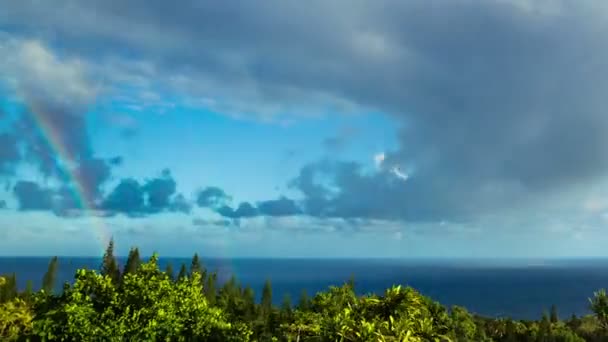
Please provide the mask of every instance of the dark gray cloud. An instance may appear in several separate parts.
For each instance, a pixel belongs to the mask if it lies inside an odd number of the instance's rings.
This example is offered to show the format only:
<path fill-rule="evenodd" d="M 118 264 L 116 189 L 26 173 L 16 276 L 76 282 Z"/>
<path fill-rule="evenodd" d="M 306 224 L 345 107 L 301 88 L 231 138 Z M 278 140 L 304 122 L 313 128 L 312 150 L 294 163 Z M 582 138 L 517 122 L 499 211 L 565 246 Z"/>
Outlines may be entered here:
<path fill-rule="evenodd" d="M 197 203 L 199 207 L 217 208 L 226 205 L 231 199 L 230 195 L 229 197 L 221 188 L 210 186 L 212 187 L 207 187 L 197 193 Z"/>
<path fill-rule="evenodd" d="M 172 200 L 169 204 L 168 207 L 169 211 L 176 212 L 180 212 L 188 214 L 191 212 L 193 206 L 191 202 L 186 199 L 186 197 L 181 194 L 177 194 Z"/>
<path fill-rule="evenodd" d="M 7 202 L 4 200 L 0 200 L 0 209 L 6 209 L 7 207 Z"/>
<path fill-rule="evenodd" d="M 608 6 L 601 2 L 587 2 L 514 0 L 510 2 L 458 0 L 439 5 L 423 0 L 401 2 L 383 1 L 310 1 L 303 7 L 286 1 L 254 2 L 185 2 L 178 6 L 162 1 L 99 1 L 76 2 L 60 1 L 50 4 L 27 1 L 13 2 L 0 13 L 0 24 L 20 34 L 57 42 L 66 51 L 103 65 L 106 56 L 128 59 L 121 51 L 131 51 L 130 56 L 147 56 L 134 62 L 150 62 L 159 81 L 192 94 L 209 94 L 220 103 L 229 97 L 233 102 L 222 110 L 263 113 L 274 107 L 290 113 L 293 108 L 370 108 L 392 115 L 402 127 L 397 150 L 386 151 L 385 170 L 369 173 L 355 163 L 314 163 L 304 167 L 292 184 L 305 195 L 306 212 L 315 215 L 333 215 L 419 219 L 468 216 L 472 211 L 491 210 L 531 195 L 566 190 L 572 186 L 589 186 L 608 172 L 608 116 L 605 112 L 608 100 L 603 91 L 608 87 L 608 47 L 604 33 L 608 31 Z M 79 127 L 58 117 L 57 126 L 69 146 L 82 134 L 72 137 L 63 127 Z M 389 170 L 399 166 L 410 177 L 404 182 Z M 225 214 L 235 216 L 239 209 L 221 208 Z M 71 153 L 86 154 L 86 144 Z M 203 199 L 202 206 L 217 205 Z M 318 183 L 316 177 L 325 177 L 325 183 Z"/>
<path fill-rule="evenodd" d="M 257 206 L 260 215 L 267 216 L 292 216 L 302 214 L 302 211 L 296 203 L 296 202 L 288 198 L 284 197 L 280 197 L 279 199 L 259 202 Z"/>
<path fill-rule="evenodd" d="M 176 182 L 171 176 L 169 170 L 164 170 L 162 173 L 162 177 L 148 180 L 142 189 L 147 195 L 147 200 L 150 210 L 155 211 L 161 210 L 169 206 L 171 197 L 176 191 Z"/>
<path fill-rule="evenodd" d="M 10 134 L 4 133 L 6 134 L 0 134 L 0 175 L 7 174 L 12 174 L 16 165 L 21 159 L 22 157 L 19 150 L 18 143 L 18 139 L 14 136 Z"/>
<path fill-rule="evenodd" d="M 216 226 L 227 227 L 232 225 L 232 221 L 224 219 L 216 220 L 210 220 L 199 218 L 195 218 L 192 220 L 192 224 L 196 226 Z"/>
<path fill-rule="evenodd" d="M 104 201 L 102 206 L 104 210 L 121 213 L 131 213 L 136 214 L 144 212 L 145 201 L 143 188 L 137 180 L 129 178 L 130 179 L 122 179 L 107 197 Z"/>
<path fill-rule="evenodd" d="M 135 217 L 164 212 L 168 211 L 177 212 L 190 213 L 192 205 L 182 194 L 176 194 L 177 185 L 169 170 L 165 169 L 161 173 L 160 177 L 149 179 L 142 183 L 132 178 L 122 179 L 116 186 L 107 196 L 102 205 L 102 209 L 106 210 L 112 213 L 120 213 Z"/>
<path fill-rule="evenodd" d="M 228 206 L 222 206 L 216 210 L 219 214 L 225 217 L 233 219 L 250 218 L 255 217 L 260 215 L 258 209 L 248 202 L 241 202 L 236 210 Z"/>
<path fill-rule="evenodd" d="M 34 182 L 28 181 L 18 181 L 15 185 L 13 189 L 14 194 L 18 200 L 19 210 L 24 211 L 37 211 L 52 210 L 54 207 L 54 193 L 52 190 L 45 188 Z"/>

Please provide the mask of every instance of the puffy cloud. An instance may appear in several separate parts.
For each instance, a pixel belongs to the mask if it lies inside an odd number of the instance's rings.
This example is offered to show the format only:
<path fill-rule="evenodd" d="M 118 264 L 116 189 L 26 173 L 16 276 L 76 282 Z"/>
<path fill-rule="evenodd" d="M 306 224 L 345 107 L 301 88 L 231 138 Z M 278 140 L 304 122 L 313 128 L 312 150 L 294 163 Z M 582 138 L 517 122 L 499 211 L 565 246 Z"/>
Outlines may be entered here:
<path fill-rule="evenodd" d="M 285 197 L 281 197 L 278 199 L 259 202 L 257 205 L 257 208 L 260 214 L 266 216 L 290 216 L 302 214 L 302 210 L 298 206 L 295 201 L 292 200 Z"/>
<path fill-rule="evenodd" d="M 143 191 L 147 194 L 147 200 L 150 210 L 154 211 L 161 210 L 169 206 L 170 202 L 170 198 L 176 191 L 176 182 L 171 176 L 169 170 L 164 170 L 162 173 L 162 177 L 149 180 L 146 183 L 143 187 Z"/>
<path fill-rule="evenodd" d="M 45 188 L 34 182 L 30 181 L 19 181 L 14 185 L 13 191 L 18 201 L 19 206 L 19 210 L 25 211 L 38 210 L 52 210 L 54 207 L 54 193 L 52 190 Z"/>
<path fill-rule="evenodd" d="M 226 3 L 189 1 L 177 6 L 157 0 L 124 2 L 98 1 L 74 3 L 66 0 L 51 3 L 13 2 L 0 13 L 0 24 L 22 33 L 35 33 L 44 38 L 61 37 L 62 51 L 82 58 L 59 60 L 34 44 L 17 46 L 18 57 L 7 63 L 26 76 L 17 80 L 34 105 L 39 97 L 60 105 L 67 96 L 46 92 L 48 82 L 31 82 L 40 76 L 53 80 L 52 84 L 71 84 L 64 90 L 76 98 L 88 98 L 92 91 L 83 91 L 84 69 L 78 65 L 94 64 L 93 70 L 113 80 L 148 88 L 154 81 L 192 98 L 212 98 L 195 103 L 229 113 L 270 115 L 278 113 L 333 111 L 373 109 L 393 116 L 402 126 L 397 149 L 385 152 L 385 163 L 393 169 L 366 173 L 354 162 L 314 163 L 303 168 L 293 185 L 305 195 L 306 212 L 315 215 L 337 215 L 422 220 L 468 217 L 475 212 L 490 212 L 515 202 L 558 192 L 566 193 L 573 187 L 590 186 L 608 172 L 608 117 L 604 112 L 608 103 L 603 91 L 608 85 L 608 47 L 603 33 L 608 30 L 608 6 L 600 2 L 554 1 L 549 5 L 529 0 L 507 1 L 457 0 L 437 6 L 423 0 L 396 3 L 388 1 L 312 1 L 301 7 L 283 1 Z M 59 121 L 54 126 L 68 146 L 81 138 L 69 136 L 71 131 L 82 132 L 77 124 L 64 124 L 63 114 L 55 114 Z M 146 59 L 130 60 L 122 51 L 132 51 Z M 153 94 L 139 96 L 158 106 Z M 238 209 L 223 210 L 233 217 Z M 203 199 L 201 206 L 217 206 Z M 195 40 L 206 44 L 191 44 Z"/>
<path fill-rule="evenodd" d="M 191 223 L 195 226 L 204 226 L 202 227 L 209 226 L 216 226 L 227 227 L 233 224 L 230 220 L 223 219 L 217 220 L 211 220 L 199 218 L 194 218 Z"/>
<path fill-rule="evenodd" d="M 224 205 L 231 200 L 231 197 L 226 194 L 223 190 L 217 187 L 207 187 L 200 191 L 197 196 L 197 203 L 199 207 L 204 207 L 215 208 L 220 207 Z"/>
<path fill-rule="evenodd" d="M 228 206 L 223 206 L 217 209 L 217 212 L 221 215 L 233 219 L 249 218 L 254 217 L 259 215 L 259 210 L 248 202 L 241 202 L 236 210 Z"/>
<path fill-rule="evenodd" d="M 169 210 L 175 212 L 180 212 L 189 214 L 191 212 L 192 208 L 192 203 L 185 198 L 186 197 L 181 194 L 177 194 L 172 200 L 169 204 L 168 207 Z"/>
<path fill-rule="evenodd" d="M 103 209 L 115 212 L 133 214 L 141 214 L 144 210 L 144 190 L 137 180 L 129 178 L 121 180 L 104 201 L 103 205 Z"/>
<path fill-rule="evenodd" d="M 161 172 L 161 176 L 146 180 L 143 184 L 133 178 L 122 179 L 118 184 L 108 195 L 102 204 L 102 208 L 113 213 L 120 213 L 135 217 L 164 212 L 169 211 L 175 212 L 190 213 L 192 205 L 182 194 L 176 194 L 177 185 L 169 170 L 166 169 Z"/>
<path fill-rule="evenodd" d="M 12 174 L 16 165 L 21 159 L 21 155 L 18 148 L 18 140 L 14 135 L 6 134 L 0 134 L 0 175 L 7 174 Z"/>

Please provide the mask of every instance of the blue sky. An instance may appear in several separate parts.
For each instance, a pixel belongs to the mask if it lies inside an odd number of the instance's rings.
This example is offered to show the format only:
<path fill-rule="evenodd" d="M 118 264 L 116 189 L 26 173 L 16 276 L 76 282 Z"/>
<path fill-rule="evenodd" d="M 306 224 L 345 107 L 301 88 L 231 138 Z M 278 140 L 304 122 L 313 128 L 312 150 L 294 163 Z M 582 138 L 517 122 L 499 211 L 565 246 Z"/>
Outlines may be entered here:
<path fill-rule="evenodd" d="M 599 2 L 461 1 L 430 5 L 426 1 L 390 2 L 313 1 L 305 7 L 282 1 L 221 3 L 186 1 L 177 5 L 161 1 L 133 1 L 124 4 L 102 1 L 52 3 L 14 2 L 0 13 L 0 89 L 0 179 L 5 185 L 0 193 L 0 255 L 99 255 L 111 235 L 122 254 L 135 244 L 148 254 L 154 251 L 173 256 L 192 255 L 276 257 L 541 257 L 606 256 L 608 209 L 608 120 L 604 90 L 608 88 L 608 49 L 604 37 L 608 7 Z"/>

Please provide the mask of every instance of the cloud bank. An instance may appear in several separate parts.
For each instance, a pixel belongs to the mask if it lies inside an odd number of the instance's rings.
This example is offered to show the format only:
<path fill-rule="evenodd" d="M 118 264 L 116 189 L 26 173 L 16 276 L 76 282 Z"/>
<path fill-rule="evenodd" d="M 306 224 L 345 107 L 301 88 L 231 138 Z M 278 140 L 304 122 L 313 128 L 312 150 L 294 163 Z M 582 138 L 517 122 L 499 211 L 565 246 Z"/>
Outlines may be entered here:
<path fill-rule="evenodd" d="M 194 106 L 210 107 L 228 115 L 264 117 L 299 114 L 375 110 L 393 117 L 401 126 L 398 148 L 386 152 L 382 163 L 390 168 L 369 171 L 358 161 L 314 161 L 303 167 L 290 185 L 303 196 L 298 201 L 286 198 L 254 204 L 246 202 L 231 207 L 222 189 L 208 189 L 198 194 L 196 205 L 211 208 L 226 218 L 295 215 L 416 221 L 467 220 L 519 204 L 533 203 L 541 211 L 545 199 L 585 190 L 604 179 L 608 168 L 608 131 L 607 98 L 603 91 L 608 88 L 608 47 L 603 34 L 608 31 L 608 7 L 600 2 L 473 1 L 464 0 L 436 3 L 420 0 L 397 3 L 389 1 L 311 1 L 304 7 L 288 1 L 214 3 L 189 1 L 177 5 L 155 0 L 122 2 L 106 1 L 44 3 L 25 1 L 11 3 L 0 15 L 0 24 L 12 38 L 3 39 L 4 50 L 17 46 L 17 55 L 2 70 L 14 70 L 9 82 L 36 112 L 53 114 L 52 126 L 83 171 L 84 182 L 94 194 L 107 177 L 89 145 L 79 109 L 98 93 L 85 81 L 105 76 L 109 93 L 119 84 L 130 84 L 141 90 L 138 101 L 158 108 L 165 104 L 150 91 L 160 83 L 169 91 L 182 95 Z M 176 184 L 164 178 L 150 184 L 124 179 L 106 198 L 103 207 L 125 212 L 150 212 L 171 207 Z M 35 156 L 44 174 L 58 173 L 52 155 L 33 133 L 26 154 Z M 7 173 L 18 156 L 15 137 L 8 136 L 0 149 L 0 171 Z M 28 42 L 30 37 L 47 42 L 67 56 L 61 64 L 36 43 Z M 40 190 L 36 187 L 21 185 L 21 197 Z M 58 84 L 69 84 L 58 92 L 47 92 Z"/>

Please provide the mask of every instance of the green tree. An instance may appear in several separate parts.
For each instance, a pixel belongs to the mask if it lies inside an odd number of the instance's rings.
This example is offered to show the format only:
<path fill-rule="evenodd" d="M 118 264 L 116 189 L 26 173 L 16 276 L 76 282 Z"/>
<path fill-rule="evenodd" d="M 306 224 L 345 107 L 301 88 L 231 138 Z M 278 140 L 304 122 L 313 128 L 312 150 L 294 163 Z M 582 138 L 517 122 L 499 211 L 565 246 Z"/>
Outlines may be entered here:
<path fill-rule="evenodd" d="M 27 302 L 29 302 L 31 301 L 34 294 L 33 285 L 33 284 L 32 280 L 27 280 L 25 289 L 24 290 L 21 297 L 23 297 L 21 298 Z"/>
<path fill-rule="evenodd" d="M 594 293 L 594 297 L 589 299 L 591 311 L 594 313 L 600 325 L 603 330 L 608 331 L 608 297 L 604 289 L 600 289 L 600 290 Z"/>
<path fill-rule="evenodd" d="M 251 333 L 244 324 L 237 322 L 229 322 L 223 312 L 217 308 L 210 307 L 201 291 L 201 275 L 197 273 L 181 282 L 173 282 L 157 267 L 157 256 L 153 255 L 147 263 L 142 264 L 138 272 L 125 278 L 120 287 L 116 286 L 110 277 L 97 274 L 95 271 L 79 270 L 73 285 L 66 288 L 63 295 L 43 305 L 50 306 L 50 310 L 46 310 L 37 315 L 34 323 L 33 331 L 40 340 L 99 341 L 247 341 Z"/>
<path fill-rule="evenodd" d="M 557 309 L 555 305 L 552 305 L 550 311 L 550 322 L 552 323 L 556 323 L 559 321 L 559 317 Z"/>
<path fill-rule="evenodd" d="M 541 321 L 539 325 L 539 334 L 538 332 L 539 339 L 538 337 L 539 342 L 550 342 L 551 340 L 552 334 L 551 327 L 551 323 L 549 318 L 546 313 L 543 313 Z"/>
<path fill-rule="evenodd" d="M 9 301 L 16 297 L 18 293 L 17 284 L 16 274 L 14 273 L 4 277 L 0 277 L 0 303 L 4 303 Z"/>
<path fill-rule="evenodd" d="M 174 275 L 174 271 L 171 263 L 168 263 L 166 266 L 165 272 L 169 278 L 169 279 L 174 280 L 175 280 Z"/>
<path fill-rule="evenodd" d="M 55 255 L 51 260 L 48 266 L 47 271 L 44 275 L 42 281 L 42 290 L 47 293 L 52 294 L 54 290 L 55 286 L 58 266 L 58 259 Z"/>
<path fill-rule="evenodd" d="M 306 311 L 310 309 L 310 299 L 306 290 L 307 289 L 303 289 L 301 292 L 301 293 L 298 304 L 298 309 L 302 311 Z"/>
<path fill-rule="evenodd" d="M 187 268 L 185 264 L 183 263 L 182 262 L 179 273 L 178 274 L 177 280 L 180 281 L 185 279 L 186 277 L 187 279 L 188 273 Z"/>
<path fill-rule="evenodd" d="M 199 274 L 204 275 L 204 271 L 204 269 L 197 253 L 195 253 L 192 258 L 191 262 L 190 271 L 190 275 L 191 275 L 195 273 L 201 273 Z M 203 278 L 204 280 L 204 276 L 203 276 Z"/>
<path fill-rule="evenodd" d="M 28 341 L 31 334 L 34 317 L 34 315 L 30 307 L 26 301 L 16 298 L 4 303 L 0 304 L 0 341 Z"/>
<path fill-rule="evenodd" d="M 141 260 L 139 250 L 139 249 L 135 247 L 130 249 L 126 263 L 124 267 L 123 274 L 123 276 L 130 273 L 132 274 L 135 273 L 140 266 L 141 264 Z"/>
<path fill-rule="evenodd" d="M 216 304 L 217 293 L 216 286 L 217 278 L 217 274 L 218 273 L 214 272 L 207 277 L 204 289 L 205 296 L 208 302 L 212 306 Z"/>
<path fill-rule="evenodd" d="M 262 291 L 261 304 L 260 302 L 261 313 L 263 317 L 267 317 L 270 313 L 272 309 L 272 288 L 270 280 L 266 280 Z"/>
<path fill-rule="evenodd" d="M 291 323 L 293 318 L 293 311 L 292 306 L 291 297 L 289 294 L 285 294 L 284 298 L 283 296 L 283 301 L 281 306 L 280 317 L 281 322 L 287 323 Z"/>
<path fill-rule="evenodd" d="M 101 270 L 101 274 L 108 276 L 116 285 L 120 278 L 120 271 L 119 266 L 116 259 L 114 255 L 114 242 L 113 237 L 109 243 L 104 254 L 102 261 Z"/>

